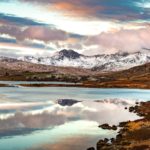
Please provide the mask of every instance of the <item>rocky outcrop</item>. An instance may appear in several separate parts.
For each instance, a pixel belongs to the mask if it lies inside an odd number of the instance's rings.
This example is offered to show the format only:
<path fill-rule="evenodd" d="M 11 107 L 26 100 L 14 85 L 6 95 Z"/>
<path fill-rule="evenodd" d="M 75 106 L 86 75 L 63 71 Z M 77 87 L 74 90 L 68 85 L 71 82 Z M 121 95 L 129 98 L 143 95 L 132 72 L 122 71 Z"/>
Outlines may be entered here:
<path fill-rule="evenodd" d="M 115 138 L 100 140 L 98 141 L 96 150 L 149 150 L 150 148 L 150 131 L 149 133 L 150 127 L 150 101 L 148 102 L 143 102 L 138 106 L 136 106 L 140 103 L 136 103 L 136 105 L 134 108 L 133 106 L 129 108 L 129 111 L 136 113 L 141 116 L 143 116 L 143 119 L 141 119 L 133 121 L 122 122 L 119 124 L 120 130 L 118 134 Z M 106 129 L 111 127 L 107 124 L 103 124 L 102 127 Z"/>
<path fill-rule="evenodd" d="M 114 126 L 110 126 L 110 125 L 106 123 L 107 124 L 103 124 L 99 126 L 100 128 L 110 130 L 117 130 L 117 126 L 113 125 Z"/>

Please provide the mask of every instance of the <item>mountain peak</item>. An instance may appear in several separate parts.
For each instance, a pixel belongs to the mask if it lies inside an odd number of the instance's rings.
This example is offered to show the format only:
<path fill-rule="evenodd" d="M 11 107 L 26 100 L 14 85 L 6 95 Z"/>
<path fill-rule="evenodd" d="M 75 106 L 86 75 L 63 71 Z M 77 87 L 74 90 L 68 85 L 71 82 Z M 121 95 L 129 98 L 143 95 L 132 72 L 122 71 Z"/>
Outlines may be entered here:
<path fill-rule="evenodd" d="M 73 50 L 68 50 L 64 49 L 62 50 L 58 52 L 57 51 L 57 56 L 58 54 L 60 58 L 62 58 L 66 57 L 70 59 L 76 59 L 80 57 L 82 55 L 77 52 Z"/>

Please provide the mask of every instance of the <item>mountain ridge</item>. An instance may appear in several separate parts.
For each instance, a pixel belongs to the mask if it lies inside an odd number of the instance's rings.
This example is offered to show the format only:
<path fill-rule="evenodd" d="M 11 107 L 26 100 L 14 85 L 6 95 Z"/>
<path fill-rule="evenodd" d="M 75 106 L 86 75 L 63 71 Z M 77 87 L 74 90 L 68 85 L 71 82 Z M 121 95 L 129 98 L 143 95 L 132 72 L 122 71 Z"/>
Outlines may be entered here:
<path fill-rule="evenodd" d="M 84 55 L 77 52 L 73 50 L 68 50 L 64 49 L 62 50 L 57 52 L 50 56 L 45 57 L 41 57 L 27 56 L 17 58 L 17 60 L 19 60 L 32 63 L 39 64 L 54 66 L 63 67 L 72 67 L 79 68 L 90 69 L 94 71 L 105 71 L 103 72 L 116 71 L 123 70 L 131 68 L 135 66 L 137 66 L 150 62 L 150 53 L 134 52 L 136 53 L 123 53 L 109 54 L 105 54 L 89 56 Z"/>

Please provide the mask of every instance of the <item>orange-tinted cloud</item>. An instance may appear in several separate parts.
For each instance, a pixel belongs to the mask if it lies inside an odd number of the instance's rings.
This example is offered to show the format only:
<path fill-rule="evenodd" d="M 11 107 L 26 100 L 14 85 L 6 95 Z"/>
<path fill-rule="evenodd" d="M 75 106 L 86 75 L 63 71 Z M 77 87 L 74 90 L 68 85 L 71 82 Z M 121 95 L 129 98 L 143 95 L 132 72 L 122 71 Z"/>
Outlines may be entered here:
<path fill-rule="evenodd" d="M 89 16 L 89 17 L 95 13 L 96 13 L 97 10 L 104 10 L 104 7 L 100 6 L 95 6 L 91 8 L 89 8 L 89 7 L 85 5 L 81 5 L 81 4 L 76 2 L 76 3 L 61 1 L 59 2 L 57 2 L 49 5 L 48 7 L 49 11 L 54 10 L 60 11 L 64 13 L 64 15 L 68 16 L 81 17 L 85 16 Z"/>
<path fill-rule="evenodd" d="M 47 6 L 53 5 L 57 7 L 56 8 L 62 11 L 64 11 L 64 10 L 68 12 L 66 15 L 72 15 L 80 17 L 84 16 L 88 17 L 90 16 L 94 18 L 97 18 L 109 20 L 113 20 L 126 21 L 130 20 L 131 21 L 139 19 L 144 20 L 149 20 L 149 10 L 144 8 L 145 2 L 141 2 L 141 0 L 118 0 L 19 0 L 25 2 L 30 2 L 36 4 L 45 8 Z"/>

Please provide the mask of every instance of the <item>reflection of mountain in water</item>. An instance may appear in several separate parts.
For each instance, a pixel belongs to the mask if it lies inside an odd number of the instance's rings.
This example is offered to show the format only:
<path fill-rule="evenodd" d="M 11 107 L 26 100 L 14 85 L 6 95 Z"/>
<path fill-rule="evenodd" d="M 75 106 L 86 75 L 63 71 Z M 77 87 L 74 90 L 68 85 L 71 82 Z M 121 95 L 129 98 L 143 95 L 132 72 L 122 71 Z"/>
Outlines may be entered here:
<path fill-rule="evenodd" d="M 79 101 L 71 99 L 61 99 L 57 100 L 57 103 L 62 106 L 71 106 L 79 102 L 82 102 L 80 101 Z"/>

